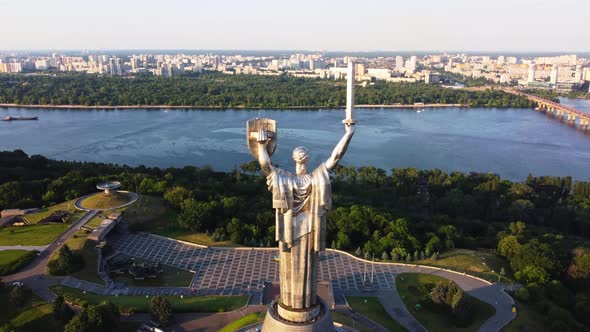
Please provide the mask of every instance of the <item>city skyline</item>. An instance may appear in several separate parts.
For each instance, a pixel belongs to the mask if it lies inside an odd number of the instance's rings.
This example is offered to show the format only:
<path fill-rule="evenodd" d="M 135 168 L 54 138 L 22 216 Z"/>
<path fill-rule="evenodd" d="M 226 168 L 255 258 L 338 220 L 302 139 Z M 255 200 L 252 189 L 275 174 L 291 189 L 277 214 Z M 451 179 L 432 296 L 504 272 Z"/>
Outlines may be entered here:
<path fill-rule="evenodd" d="M 246 3 L 230 0 L 220 4 L 204 3 L 183 3 L 179 0 L 171 0 L 164 4 L 153 1 L 133 1 L 119 2 L 107 0 L 96 6 L 85 5 L 69 0 L 47 3 L 35 0 L 12 2 L 0 0 L 0 29 L 14 32 L 1 37 L 0 48 L 6 50 L 58 49 L 63 50 L 95 49 L 124 50 L 143 49 L 292 50 L 337 51 L 347 52 L 368 51 L 411 51 L 548 52 L 590 52 L 584 41 L 584 13 L 590 9 L 590 4 L 573 1 L 522 0 L 516 1 L 500 0 L 486 6 L 464 0 L 457 0 L 441 3 L 431 0 L 425 0 L 412 3 L 383 3 L 368 1 L 359 6 L 349 1 L 326 1 L 319 3 L 306 0 L 284 7 L 267 0 L 259 0 Z M 568 8 L 572 9 L 567 16 L 558 14 Z"/>

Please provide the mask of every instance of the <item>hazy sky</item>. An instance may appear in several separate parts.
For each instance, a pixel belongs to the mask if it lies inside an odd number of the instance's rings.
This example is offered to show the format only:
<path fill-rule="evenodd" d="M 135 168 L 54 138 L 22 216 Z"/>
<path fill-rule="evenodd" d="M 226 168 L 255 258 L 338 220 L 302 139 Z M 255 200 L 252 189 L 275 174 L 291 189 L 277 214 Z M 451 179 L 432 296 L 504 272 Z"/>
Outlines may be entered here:
<path fill-rule="evenodd" d="M 0 49 L 239 49 L 288 49 L 362 51 L 382 50 L 389 51 L 431 50 L 530 51 L 590 51 L 590 0 L 404 0 L 364 0 L 360 1 L 338 0 L 303 0 L 295 1 L 265 0 L 98 0 L 0 0 Z"/>

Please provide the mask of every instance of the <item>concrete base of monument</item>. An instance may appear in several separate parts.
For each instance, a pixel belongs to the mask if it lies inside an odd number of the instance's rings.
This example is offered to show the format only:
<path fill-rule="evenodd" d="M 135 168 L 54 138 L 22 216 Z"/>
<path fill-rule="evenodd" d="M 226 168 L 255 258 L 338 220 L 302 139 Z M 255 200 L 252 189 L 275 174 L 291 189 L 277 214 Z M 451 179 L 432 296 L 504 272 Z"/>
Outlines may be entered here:
<path fill-rule="evenodd" d="M 262 332 L 335 332 L 336 330 L 333 323 L 328 306 L 322 300 L 318 298 L 319 303 L 317 307 L 311 310 L 317 314 L 311 320 L 304 322 L 296 322 L 288 321 L 279 314 L 279 312 L 283 315 L 293 317 L 300 317 L 302 312 L 288 312 L 287 308 L 280 307 L 276 301 L 270 304 L 266 317 L 262 325 Z"/>

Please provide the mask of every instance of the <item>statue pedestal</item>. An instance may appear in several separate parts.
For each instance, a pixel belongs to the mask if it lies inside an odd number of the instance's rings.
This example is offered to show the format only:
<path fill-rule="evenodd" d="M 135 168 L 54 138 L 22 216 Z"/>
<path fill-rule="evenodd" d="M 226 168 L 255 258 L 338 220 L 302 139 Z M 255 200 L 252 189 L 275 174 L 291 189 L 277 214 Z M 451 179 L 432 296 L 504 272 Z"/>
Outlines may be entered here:
<path fill-rule="evenodd" d="M 329 307 L 318 297 L 318 306 L 305 310 L 291 310 L 281 306 L 275 301 L 271 303 L 262 326 L 262 332 L 335 332 L 334 324 L 331 317 Z M 307 319 L 307 321 L 299 321 L 303 319 Z M 290 321 L 289 318 L 295 320 L 297 321 Z"/>

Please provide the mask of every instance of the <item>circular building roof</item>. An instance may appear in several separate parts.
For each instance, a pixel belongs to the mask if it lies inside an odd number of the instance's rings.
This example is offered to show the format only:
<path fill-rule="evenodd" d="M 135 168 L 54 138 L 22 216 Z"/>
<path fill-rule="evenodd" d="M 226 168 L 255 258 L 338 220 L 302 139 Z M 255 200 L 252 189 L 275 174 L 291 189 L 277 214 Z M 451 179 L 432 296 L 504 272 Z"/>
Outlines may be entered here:
<path fill-rule="evenodd" d="M 121 187 L 121 183 L 117 181 L 106 181 L 108 182 L 104 182 L 97 184 L 96 188 L 100 190 L 115 190 L 120 188 Z"/>

